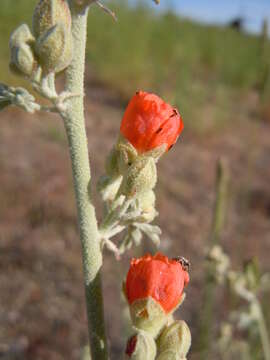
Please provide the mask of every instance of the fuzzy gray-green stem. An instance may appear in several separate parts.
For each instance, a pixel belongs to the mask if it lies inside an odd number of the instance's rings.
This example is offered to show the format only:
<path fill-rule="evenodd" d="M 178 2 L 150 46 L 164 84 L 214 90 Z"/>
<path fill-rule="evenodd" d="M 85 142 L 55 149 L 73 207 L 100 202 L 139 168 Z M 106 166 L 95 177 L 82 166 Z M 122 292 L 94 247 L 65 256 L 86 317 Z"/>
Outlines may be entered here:
<path fill-rule="evenodd" d="M 211 245 L 217 245 L 219 242 L 220 236 L 224 226 L 226 211 L 226 206 L 228 191 L 228 186 L 229 176 L 227 163 L 222 159 L 220 159 L 217 165 L 216 174 L 216 200 L 214 210 L 212 229 L 211 233 L 210 238 Z"/>
<path fill-rule="evenodd" d="M 103 301 L 101 279 L 102 256 L 97 223 L 95 212 L 90 192 L 90 182 L 91 178 L 84 114 L 84 106 L 83 102 L 84 88 L 85 52 L 86 46 L 87 22 L 88 8 L 79 11 L 78 9 L 72 6 L 72 0 L 70 4 L 72 15 L 72 26 L 73 44 L 75 52 L 72 62 L 66 71 L 66 91 L 75 94 L 80 94 L 80 96 L 69 98 L 67 111 L 62 114 L 64 121 L 68 139 L 72 166 L 73 179 L 75 191 L 82 252 L 85 290 L 86 294 L 87 311 L 89 330 L 89 337 L 92 360 L 107 360 L 108 358 L 105 330 L 103 308 Z"/>
<path fill-rule="evenodd" d="M 210 236 L 210 246 L 218 245 L 220 238 L 220 236 L 224 226 L 228 188 L 229 176 L 227 165 L 222 159 L 217 163 L 216 174 L 216 197 L 213 215 L 213 219 L 212 228 Z M 213 275 L 210 270 L 206 272 L 206 282 L 204 288 L 202 313 L 200 319 L 200 328 L 198 350 L 200 351 L 201 359 L 207 359 L 209 351 L 210 339 L 212 329 L 214 306 L 216 282 Z"/>

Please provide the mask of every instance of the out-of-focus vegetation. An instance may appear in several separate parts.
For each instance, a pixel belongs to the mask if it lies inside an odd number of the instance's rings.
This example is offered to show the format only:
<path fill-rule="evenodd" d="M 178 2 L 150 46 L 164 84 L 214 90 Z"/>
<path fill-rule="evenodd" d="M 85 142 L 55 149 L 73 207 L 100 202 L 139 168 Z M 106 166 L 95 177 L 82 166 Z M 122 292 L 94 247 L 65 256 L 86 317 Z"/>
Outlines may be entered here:
<path fill-rule="evenodd" d="M 137 89 L 141 88 L 157 92 L 178 105 L 185 119 L 189 119 L 193 126 L 198 129 L 203 128 L 203 118 L 211 117 L 211 121 L 217 124 L 225 124 L 224 120 L 232 117 L 232 113 L 237 111 L 239 100 L 252 91 L 259 91 L 265 79 L 265 59 L 270 59 L 270 48 L 269 41 L 262 43 L 262 37 L 239 33 L 232 29 L 209 26 L 203 26 L 181 18 L 171 13 L 165 13 L 155 12 L 141 5 L 135 8 L 129 8 L 125 1 L 111 2 L 110 6 L 116 13 L 119 20 L 116 24 L 112 18 L 96 7 L 92 5 L 89 21 L 89 33 L 87 55 L 90 65 L 90 70 L 96 79 L 116 88 L 126 99 Z M 7 70 L 8 52 L 8 39 L 14 23 L 26 22 L 31 23 L 31 13 L 35 0 L 17 0 L 15 6 L 10 4 L 10 0 L 1 0 L 0 21 L 0 41 L 1 45 L 0 66 L 0 75 L 2 80 L 11 80 Z M 203 106 L 205 114 L 201 114 Z M 266 93 L 269 91 L 266 84 Z"/>

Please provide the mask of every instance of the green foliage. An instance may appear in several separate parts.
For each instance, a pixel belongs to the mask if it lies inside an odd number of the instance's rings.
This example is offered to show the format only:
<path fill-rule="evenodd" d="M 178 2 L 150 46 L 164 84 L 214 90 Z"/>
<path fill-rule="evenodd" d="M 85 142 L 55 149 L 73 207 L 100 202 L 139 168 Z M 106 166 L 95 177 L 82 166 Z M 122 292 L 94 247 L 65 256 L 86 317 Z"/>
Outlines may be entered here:
<path fill-rule="evenodd" d="M 217 125 L 232 116 L 233 106 L 239 101 L 239 97 L 249 91 L 256 89 L 260 80 L 262 64 L 261 59 L 261 42 L 259 37 L 238 33 L 232 29 L 209 26 L 204 26 L 179 18 L 172 13 L 160 14 L 152 12 L 145 7 L 139 6 L 134 9 L 129 9 L 123 1 L 120 5 L 110 5 L 117 14 L 119 21 L 115 24 L 111 18 L 100 13 L 98 9 L 93 9 L 90 15 L 89 27 L 88 56 L 94 73 L 103 81 L 117 88 L 127 97 L 134 93 L 135 89 L 143 89 L 157 92 L 178 106 L 185 120 L 191 119 L 195 127 L 199 129 L 212 126 L 214 121 Z M 269 43 L 267 51 L 270 56 Z"/>
<path fill-rule="evenodd" d="M 88 57 L 105 80 L 110 81 L 127 91 L 143 85 L 163 91 L 168 87 L 172 91 L 179 81 L 183 86 L 192 80 L 203 81 L 206 77 L 212 82 L 241 87 L 248 87 L 256 84 L 258 68 L 260 64 L 259 51 L 260 44 L 258 38 L 238 33 L 230 29 L 202 26 L 189 21 L 180 19 L 171 13 L 160 15 L 153 14 L 149 9 L 142 7 L 131 9 L 122 4 L 115 6 L 119 21 L 116 25 L 110 17 L 105 16 L 98 10 L 94 9 L 90 15 L 89 30 L 89 40 Z M 106 29 L 105 33 L 100 29 Z"/>

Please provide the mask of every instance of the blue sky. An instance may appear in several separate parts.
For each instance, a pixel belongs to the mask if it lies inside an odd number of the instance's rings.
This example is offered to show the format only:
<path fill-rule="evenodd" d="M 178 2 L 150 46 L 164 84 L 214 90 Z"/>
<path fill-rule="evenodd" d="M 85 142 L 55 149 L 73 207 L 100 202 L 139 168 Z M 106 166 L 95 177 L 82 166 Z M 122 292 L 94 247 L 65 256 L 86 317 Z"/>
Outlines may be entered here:
<path fill-rule="evenodd" d="M 263 20 L 266 16 L 269 20 L 269 26 L 270 24 L 270 0 L 161 0 L 159 6 L 164 9 L 169 7 L 175 9 L 180 15 L 192 18 L 201 22 L 223 24 L 227 22 L 231 19 L 237 16 L 243 16 L 246 20 L 244 25 L 246 29 L 252 32 L 257 32 L 261 29 Z"/>

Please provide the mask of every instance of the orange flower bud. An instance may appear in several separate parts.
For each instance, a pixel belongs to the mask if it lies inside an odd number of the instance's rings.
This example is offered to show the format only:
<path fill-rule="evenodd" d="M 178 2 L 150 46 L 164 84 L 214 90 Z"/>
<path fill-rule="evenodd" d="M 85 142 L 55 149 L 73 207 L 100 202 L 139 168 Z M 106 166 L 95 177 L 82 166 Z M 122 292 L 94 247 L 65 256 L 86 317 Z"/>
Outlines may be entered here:
<path fill-rule="evenodd" d="M 158 302 L 163 309 L 165 313 L 169 313 L 175 309 L 180 302 L 183 294 L 184 287 L 188 284 L 189 280 L 188 272 L 184 269 L 179 261 L 169 259 L 165 256 L 159 253 L 154 256 L 149 254 L 137 259 L 132 259 L 126 281 L 126 296 L 130 306 L 134 301 L 151 297 L 157 302 Z"/>
<path fill-rule="evenodd" d="M 141 91 L 138 91 L 132 98 L 129 103 L 122 120 L 120 131 L 123 136 L 135 147 L 138 152 L 142 153 L 159 147 L 165 144 L 166 146 L 166 150 L 168 150 L 173 146 L 183 129 L 183 122 L 181 117 L 177 110 L 170 105 L 166 103 L 159 97 L 157 95 Z"/>

